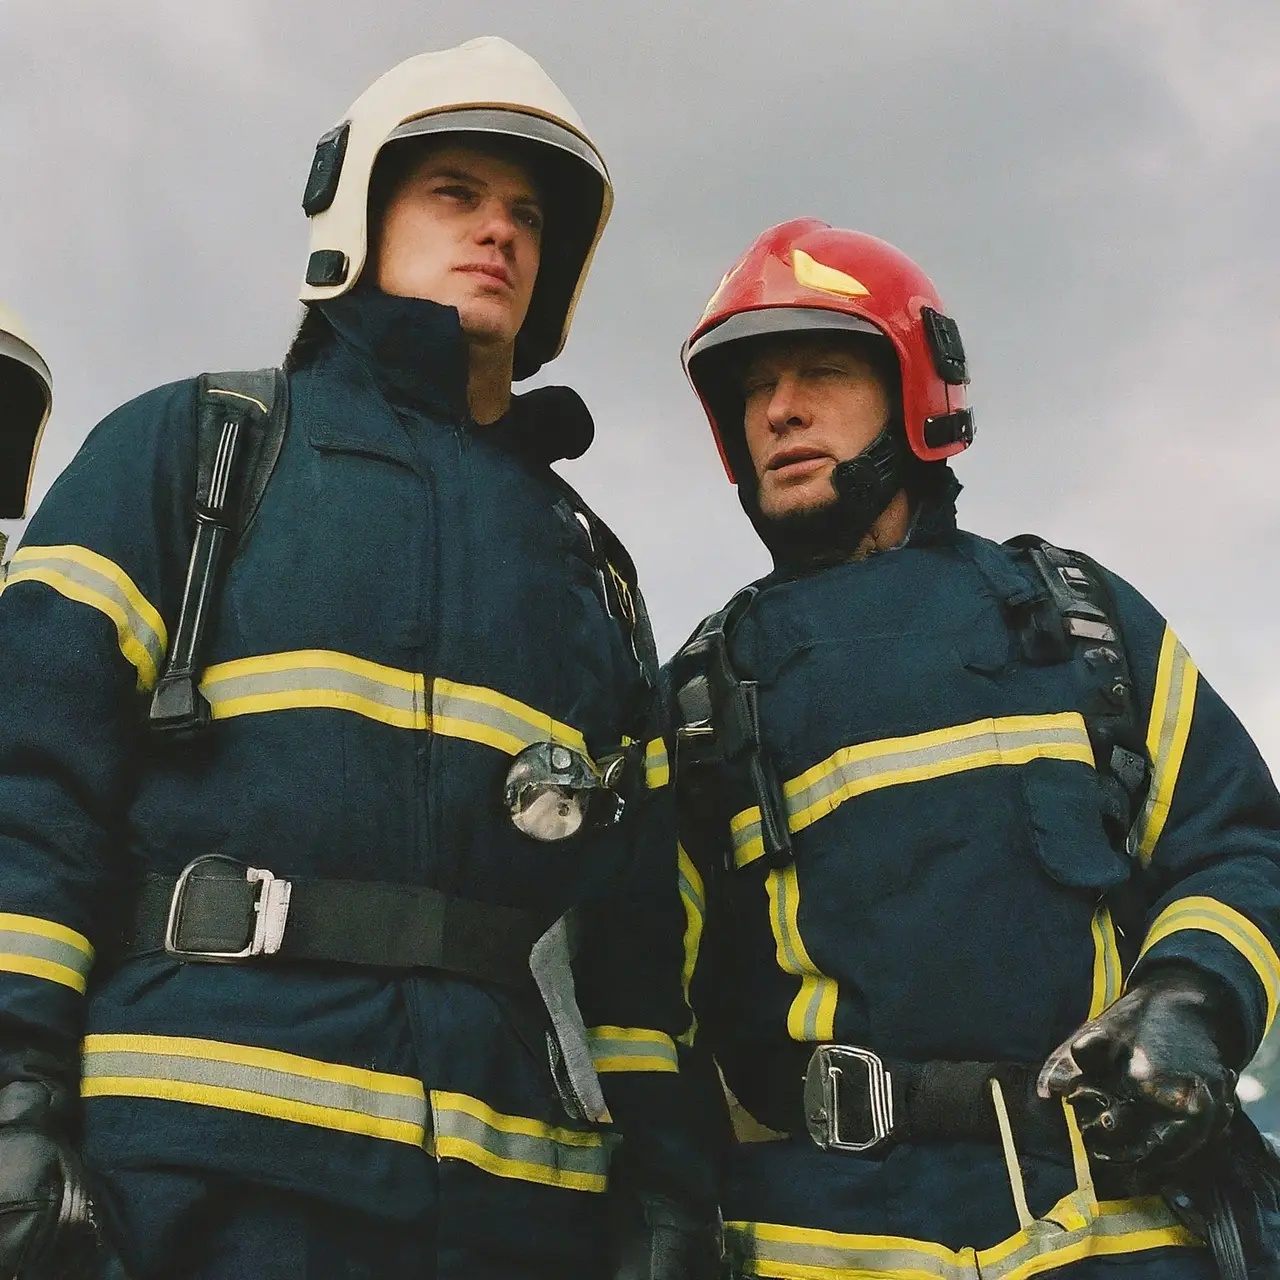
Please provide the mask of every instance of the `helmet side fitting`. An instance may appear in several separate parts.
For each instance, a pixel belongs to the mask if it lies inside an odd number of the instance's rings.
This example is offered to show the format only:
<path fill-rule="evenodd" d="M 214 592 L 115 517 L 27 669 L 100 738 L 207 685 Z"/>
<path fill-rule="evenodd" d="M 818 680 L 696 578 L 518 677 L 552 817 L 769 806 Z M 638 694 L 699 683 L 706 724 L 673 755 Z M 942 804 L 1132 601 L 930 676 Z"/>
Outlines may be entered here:
<path fill-rule="evenodd" d="M 16 317 L 0 308 L 0 519 L 20 519 L 26 514 L 37 451 L 52 407 L 52 379 L 45 361 L 26 338 Z"/>
<path fill-rule="evenodd" d="M 685 370 L 705 410 L 731 482 L 742 480 L 733 455 L 743 456 L 741 408 L 730 417 L 718 386 L 725 363 L 711 354 L 752 337 L 832 329 L 879 336 L 890 343 L 896 355 L 901 391 L 902 425 L 911 453 L 922 462 L 938 462 L 965 449 L 973 440 L 974 422 L 964 394 L 970 376 L 958 327 L 946 314 L 935 287 L 918 265 L 894 247 L 865 233 L 833 228 L 818 219 L 802 218 L 770 228 L 757 239 L 722 280 L 682 353 Z"/>
<path fill-rule="evenodd" d="M 527 154 L 544 188 L 547 218 L 540 267 L 528 314 L 517 338 L 513 377 L 528 378 L 562 349 L 590 263 L 612 207 L 612 185 L 604 162 L 570 103 L 534 59 L 500 38 L 486 37 L 452 49 L 413 57 L 381 77 L 353 104 L 346 118 L 319 140 L 302 203 L 312 225 L 308 264 L 300 298 L 308 303 L 338 296 L 354 287 L 369 257 L 368 192 L 378 155 L 386 145 L 413 138 L 487 135 L 511 140 Z"/>

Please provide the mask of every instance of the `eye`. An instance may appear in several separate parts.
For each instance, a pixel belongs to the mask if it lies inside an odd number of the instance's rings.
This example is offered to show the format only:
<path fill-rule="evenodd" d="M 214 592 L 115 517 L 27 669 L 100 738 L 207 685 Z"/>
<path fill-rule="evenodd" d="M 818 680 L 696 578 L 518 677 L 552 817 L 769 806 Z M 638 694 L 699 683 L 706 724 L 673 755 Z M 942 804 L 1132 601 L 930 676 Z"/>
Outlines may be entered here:
<path fill-rule="evenodd" d="M 771 393 L 776 385 L 776 380 L 760 377 L 747 379 L 743 387 L 744 395 L 748 400 L 761 395 Z"/>
<path fill-rule="evenodd" d="M 465 184 L 450 182 L 433 187 L 434 194 L 453 200 L 466 203 L 475 199 L 475 191 Z"/>
<path fill-rule="evenodd" d="M 515 219 L 519 224 L 534 233 L 539 234 L 543 229 L 545 219 L 541 210 L 533 206 L 518 206 L 514 213 Z"/>

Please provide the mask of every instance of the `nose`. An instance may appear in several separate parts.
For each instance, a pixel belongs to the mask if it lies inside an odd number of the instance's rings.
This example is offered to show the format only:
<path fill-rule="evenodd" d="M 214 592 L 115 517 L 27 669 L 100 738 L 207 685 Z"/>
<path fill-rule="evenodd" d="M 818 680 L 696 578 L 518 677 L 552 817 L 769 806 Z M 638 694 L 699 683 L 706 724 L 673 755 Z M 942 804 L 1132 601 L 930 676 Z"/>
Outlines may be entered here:
<path fill-rule="evenodd" d="M 506 253 L 514 244 L 519 228 L 509 204 L 504 200 L 491 196 L 485 200 L 481 208 L 481 215 L 478 229 L 480 243 L 494 245 Z"/>
<path fill-rule="evenodd" d="M 775 384 L 766 411 L 766 418 L 772 431 L 779 434 L 806 425 L 808 420 L 799 391 L 798 381 L 792 374 L 783 374 Z"/>

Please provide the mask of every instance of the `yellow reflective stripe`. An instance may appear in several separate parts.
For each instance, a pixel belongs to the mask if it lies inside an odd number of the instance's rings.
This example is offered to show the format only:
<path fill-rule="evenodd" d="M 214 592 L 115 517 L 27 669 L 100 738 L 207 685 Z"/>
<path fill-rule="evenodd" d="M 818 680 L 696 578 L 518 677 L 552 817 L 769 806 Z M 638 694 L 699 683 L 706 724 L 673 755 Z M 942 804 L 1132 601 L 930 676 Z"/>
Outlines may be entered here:
<path fill-rule="evenodd" d="M 789 1009 L 787 1023 L 789 1036 L 796 1041 L 828 1041 L 834 1039 L 834 1019 L 838 998 L 838 983 L 820 972 L 809 955 L 798 928 L 799 888 L 796 868 L 793 864 L 769 873 L 766 884 L 770 906 L 770 922 L 775 936 L 777 963 L 783 971 L 801 979 L 800 990 Z"/>
<path fill-rule="evenodd" d="M 686 925 L 683 940 L 684 960 L 682 970 L 682 989 L 686 1006 L 690 1008 L 691 1020 L 690 1027 L 680 1038 L 681 1042 L 690 1045 L 694 1042 L 697 1029 L 696 1018 L 692 1015 L 691 993 L 692 981 L 696 968 L 706 916 L 706 896 L 704 882 L 696 866 L 682 845 L 677 844 L 680 895 L 686 918 Z"/>
<path fill-rule="evenodd" d="M 210 666 L 205 672 L 200 687 L 210 704 L 213 717 L 219 719 L 297 708 L 328 708 L 352 712 L 400 728 L 423 730 L 429 728 L 424 679 L 420 674 L 404 671 L 340 652 L 325 650 L 300 650 L 234 660 Z"/>
<path fill-rule="evenodd" d="M 315 1060 L 284 1052 L 216 1041 L 165 1036 L 98 1034 L 84 1038 L 82 1092 L 85 1098 L 116 1097 L 148 1098 L 231 1110 L 417 1146 L 425 1144 L 427 1109 L 424 1089 L 417 1079 Z"/>
<path fill-rule="evenodd" d="M 1131 838 L 1143 867 L 1149 864 L 1168 817 L 1192 722 L 1198 682 L 1198 672 L 1190 657 L 1170 628 L 1165 626 L 1147 734 L 1147 751 L 1152 764 L 1152 777 L 1146 801 L 1135 825 Z"/>
<path fill-rule="evenodd" d="M 845 747 L 786 783 L 783 787 L 790 830 L 796 833 L 827 815 L 851 798 L 888 787 L 919 782 L 981 768 L 1024 765 L 1037 758 L 1073 761 L 1094 767 L 1094 756 L 1083 717 L 1077 711 L 1046 715 L 991 718 L 923 733 Z M 736 864 L 741 868 L 763 855 L 759 807 L 741 811 L 730 822 Z"/>
<path fill-rule="evenodd" d="M 1199 930 L 1214 934 L 1226 941 L 1244 957 L 1255 971 L 1265 991 L 1267 1010 L 1265 1029 L 1270 1030 L 1280 999 L 1280 957 L 1262 930 L 1238 911 L 1211 897 L 1195 896 L 1176 900 L 1155 919 L 1144 940 L 1139 959 L 1162 940 L 1180 931 Z"/>
<path fill-rule="evenodd" d="M 1095 1018 L 1119 998 L 1123 989 L 1123 973 L 1114 924 L 1109 907 L 1104 903 L 1098 907 L 1092 918 L 1091 928 L 1094 950 L 1093 978 L 1088 1017 Z"/>
<path fill-rule="evenodd" d="M 114 624 L 121 653 L 137 672 L 137 689 L 145 692 L 154 687 L 167 645 L 167 631 L 161 615 L 142 593 L 127 573 L 114 562 L 79 545 L 23 546 L 13 556 L 4 586 L 5 591 L 24 581 L 41 582 L 65 597 L 98 610 Z"/>
<path fill-rule="evenodd" d="M 670 782 L 670 771 L 668 754 L 665 740 L 660 737 L 647 743 L 645 759 L 646 782 L 648 789 L 660 789 Z"/>
<path fill-rule="evenodd" d="M 586 1029 L 595 1068 L 600 1073 L 640 1071 L 655 1072 L 678 1072 L 679 1064 L 675 1042 L 669 1035 L 657 1030 L 604 1025 Z"/>
<path fill-rule="evenodd" d="M 83 993 L 94 961 L 94 948 L 84 935 L 56 922 L 25 915 L 0 912 L 0 971 L 41 978 Z"/>
<path fill-rule="evenodd" d="M 1020 1280 L 1084 1258 L 1130 1254 L 1166 1247 L 1203 1247 L 1200 1241 L 1180 1225 L 1161 1199 L 1149 1199 L 1103 1202 L 1088 1219 L 1062 1214 L 1062 1204 L 993 1248 L 951 1250 L 937 1243 L 901 1237 L 849 1234 L 771 1224 L 736 1221 L 725 1223 L 728 1248 L 741 1274 L 795 1280 L 846 1280 L 851 1276 L 888 1277 L 898 1280 Z M 1058 1218 L 1076 1221 L 1077 1225 L 1064 1229 Z"/>
<path fill-rule="evenodd" d="M 470 740 L 513 755 L 534 743 L 548 741 L 560 743 L 586 754 L 585 739 L 580 731 L 514 699 L 487 688 L 436 678 L 432 686 L 431 727 L 438 734 Z"/>
<path fill-rule="evenodd" d="M 430 1096 L 433 1120 L 435 1153 L 438 1159 L 457 1158 L 498 1176 L 576 1190 L 602 1192 L 606 1187 L 611 1151 L 604 1134 L 559 1128 L 536 1120 L 502 1114 L 477 1099 L 459 1093 L 432 1091 Z"/>

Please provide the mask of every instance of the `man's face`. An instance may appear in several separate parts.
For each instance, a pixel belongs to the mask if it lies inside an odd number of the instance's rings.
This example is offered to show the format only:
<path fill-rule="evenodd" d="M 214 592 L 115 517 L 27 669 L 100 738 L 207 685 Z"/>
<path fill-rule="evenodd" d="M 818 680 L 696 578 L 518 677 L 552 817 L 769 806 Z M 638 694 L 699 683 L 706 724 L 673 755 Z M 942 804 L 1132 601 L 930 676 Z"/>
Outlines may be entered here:
<path fill-rule="evenodd" d="M 855 457 L 874 441 L 889 420 L 890 400 L 872 365 L 859 355 L 849 341 L 832 335 L 783 336 L 759 348 L 745 367 L 742 383 L 745 400 L 744 422 L 746 441 L 758 482 L 758 505 L 765 518 L 780 519 L 818 510 L 837 500 L 831 478 L 836 464 Z"/>
<path fill-rule="evenodd" d="M 377 285 L 386 293 L 429 300 L 458 309 L 463 331 L 474 344 L 513 345 L 527 312 L 538 272 L 543 215 L 541 203 L 529 174 L 520 164 L 465 146 L 447 146 L 429 151 L 408 170 L 389 199 L 376 238 Z"/>

